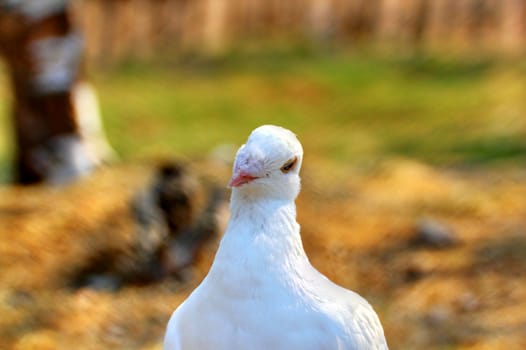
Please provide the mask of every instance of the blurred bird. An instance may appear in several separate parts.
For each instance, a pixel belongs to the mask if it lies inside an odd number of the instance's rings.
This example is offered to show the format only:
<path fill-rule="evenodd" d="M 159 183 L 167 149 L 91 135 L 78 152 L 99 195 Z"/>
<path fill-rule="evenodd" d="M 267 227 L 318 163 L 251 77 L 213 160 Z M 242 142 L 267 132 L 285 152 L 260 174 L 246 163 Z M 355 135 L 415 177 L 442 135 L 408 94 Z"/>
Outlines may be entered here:
<path fill-rule="evenodd" d="M 303 350 L 338 349 L 388 349 L 379 319 L 370 304 L 357 294 L 333 283 L 311 265 L 303 248 L 296 216 L 295 199 L 301 190 L 299 173 L 303 153 L 301 145 L 293 133 L 281 127 L 266 125 L 255 129 L 237 153 L 229 185 L 232 189 L 230 208 L 231 218 L 208 275 L 186 300 L 174 312 L 168 324 L 164 344 L 164 350 L 215 349 L 299 349 Z"/>
<path fill-rule="evenodd" d="M 80 267 L 73 269 L 70 285 L 75 288 L 89 288 L 109 290 L 116 290 L 126 284 L 145 284 L 159 281 L 170 276 L 184 282 L 190 275 L 191 266 L 198 260 L 201 250 L 221 232 L 222 215 L 226 214 L 222 208 L 227 202 L 225 194 L 226 190 L 219 189 L 215 183 L 211 183 L 202 179 L 201 175 L 190 170 L 190 166 L 177 161 L 170 161 L 161 163 L 156 171 L 151 182 L 142 188 L 131 199 L 131 210 L 112 216 L 112 229 L 109 233 L 104 228 L 96 230 L 102 235 L 93 234 L 89 246 L 89 255 L 84 259 L 78 259 Z M 118 220 L 134 223 L 131 227 L 116 229 Z"/>

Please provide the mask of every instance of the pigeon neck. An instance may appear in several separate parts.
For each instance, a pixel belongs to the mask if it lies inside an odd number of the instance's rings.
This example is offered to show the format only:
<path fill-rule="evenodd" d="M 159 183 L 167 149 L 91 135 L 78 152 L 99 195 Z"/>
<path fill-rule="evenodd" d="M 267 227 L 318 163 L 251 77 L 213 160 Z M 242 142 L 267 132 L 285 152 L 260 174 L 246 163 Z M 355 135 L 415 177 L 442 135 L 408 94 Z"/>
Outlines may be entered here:
<path fill-rule="evenodd" d="M 231 218 L 226 232 L 218 252 L 218 257 L 224 254 L 238 256 L 246 251 L 248 255 L 247 259 L 254 260 L 264 259 L 260 263 L 277 263 L 279 259 L 297 258 L 302 260 L 307 259 L 303 247 L 300 235 L 300 227 L 296 220 L 296 208 L 293 200 L 285 200 L 269 199 L 250 201 L 237 200 L 233 198 L 231 205 Z"/>
<path fill-rule="evenodd" d="M 238 203 L 244 206 L 255 204 L 259 205 L 264 204 L 270 204 L 280 202 L 288 202 L 293 203 L 299 193 L 300 187 L 300 181 L 298 176 L 291 176 L 286 181 L 276 182 L 256 181 L 238 188 L 234 187 L 231 194 L 231 205 Z"/>
<path fill-rule="evenodd" d="M 298 277 L 311 267 L 302 245 L 299 226 L 296 220 L 296 208 L 293 200 L 273 200 L 267 199 L 258 201 L 242 200 L 233 196 L 231 203 L 231 217 L 227 229 L 218 249 L 211 269 L 206 279 L 207 283 L 213 286 L 214 293 L 221 293 L 233 296 L 237 299 L 261 297 L 265 295 L 269 298 L 273 298 L 274 293 L 284 287 L 297 284 Z"/>
<path fill-rule="evenodd" d="M 261 198 L 255 199 L 251 198 L 247 198 L 234 192 L 232 195 L 230 207 L 231 215 L 230 224 L 233 225 L 240 222 L 246 229 L 242 230 L 248 234 L 252 233 L 279 234 L 287 234 L 295 232 L 299 233 L 299 226 L 296 221 L 296 209 L 294 201 L 290 199 L 268 198 Z"/>

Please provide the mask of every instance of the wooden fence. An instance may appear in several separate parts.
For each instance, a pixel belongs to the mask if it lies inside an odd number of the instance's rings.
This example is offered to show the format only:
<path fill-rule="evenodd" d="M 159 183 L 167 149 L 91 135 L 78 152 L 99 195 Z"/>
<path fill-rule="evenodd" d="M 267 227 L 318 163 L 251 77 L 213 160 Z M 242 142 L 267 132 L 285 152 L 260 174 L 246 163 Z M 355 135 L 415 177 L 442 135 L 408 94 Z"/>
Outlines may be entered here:
<path fill-rule="evenodd" d="M 167 49 L 182 51 L 218 52 L 238 43 L 261 40 L 286 39 L 318 43 L 328 42 L 346 45 L 363 42 L 407 49 L 481 51 L 518 54 L 526 51 L 526 0 L 79 0 L 74 3 L 74 11 L 86 38 L 88 59 L 95 61 L 107 60 L 114 61 L 131 55 L 148 56 Z"/>

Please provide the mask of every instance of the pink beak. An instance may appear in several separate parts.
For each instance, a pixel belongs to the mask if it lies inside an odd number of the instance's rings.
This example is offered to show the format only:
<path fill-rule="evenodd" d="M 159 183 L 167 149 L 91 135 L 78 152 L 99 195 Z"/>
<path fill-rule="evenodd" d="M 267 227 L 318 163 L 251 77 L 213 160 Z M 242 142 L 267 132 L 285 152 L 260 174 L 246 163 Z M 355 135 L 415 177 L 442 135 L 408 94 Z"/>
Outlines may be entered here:
<path fill-rule="evenodd" d="M 228 184 L 229 187 L 238 187 L 259 178 L 259 177 L 253 175 L 247 172 L 241 171 L 237 172 L 235 172 L 232 177 Z"/>

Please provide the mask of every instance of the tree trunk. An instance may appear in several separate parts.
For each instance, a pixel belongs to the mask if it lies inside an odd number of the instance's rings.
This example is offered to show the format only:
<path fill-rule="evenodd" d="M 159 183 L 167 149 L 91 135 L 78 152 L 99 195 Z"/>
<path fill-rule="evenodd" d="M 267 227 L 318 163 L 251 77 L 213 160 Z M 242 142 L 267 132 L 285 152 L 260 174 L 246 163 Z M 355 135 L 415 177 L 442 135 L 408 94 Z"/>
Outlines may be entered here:
<path fill-rule="evenodd" d="M 91 136 L 103 137 L 100 125 L 95 96 L 89 85 L 81 81 L 81 55 L 83 47 L 82 39 L 76 30 L 68 11 L 66 1 L 49 1 L 38 3 L 29 1 L 14 2 L 12 6 L 0 8 L 0 49 L 8 67 L 14 99 L 12 110 L 15 135 L 15 150 L 14 169 L 16 182 L 22 184 L 45 182 L 56 184 L 64 183 L 91 172 L 111 150 L 105 141 L 91 141 Z"/>

